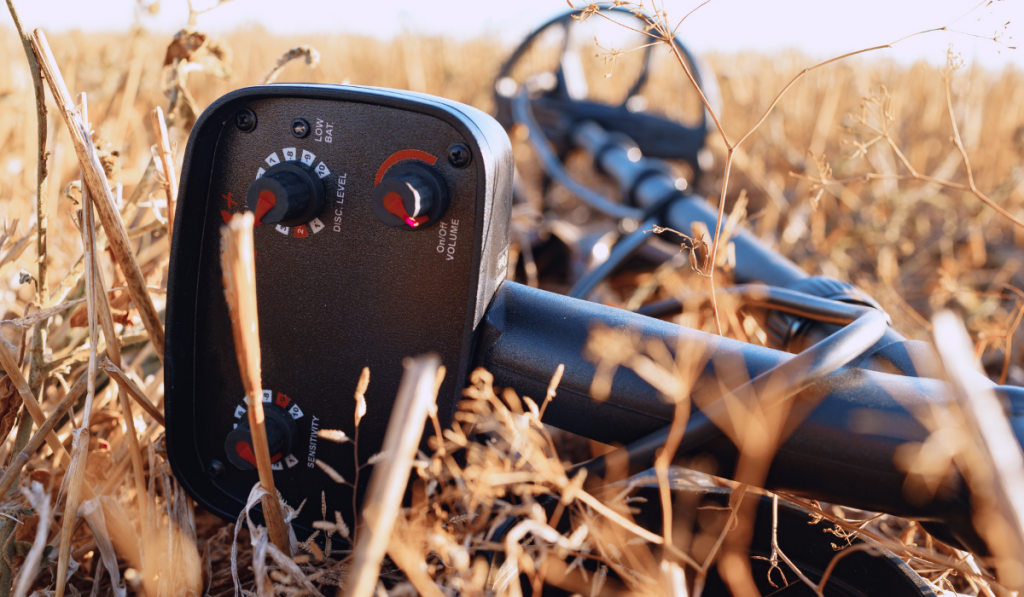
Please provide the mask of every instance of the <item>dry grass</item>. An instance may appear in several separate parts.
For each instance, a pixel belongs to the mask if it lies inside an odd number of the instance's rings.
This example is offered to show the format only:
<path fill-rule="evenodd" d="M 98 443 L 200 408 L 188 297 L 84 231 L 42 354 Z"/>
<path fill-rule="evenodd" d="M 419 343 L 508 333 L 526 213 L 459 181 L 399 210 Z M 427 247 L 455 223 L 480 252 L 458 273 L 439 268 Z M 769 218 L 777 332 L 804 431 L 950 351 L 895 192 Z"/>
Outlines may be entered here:
<path fill-rule="evenodd" d="M 40 281 L 36 243 L 36 105 L 20 39 L 5 28 L 0 37 L 0 154 L 0 299 L 5 377 L 0 380 L 0 461 L 24 467 L 3 508 L 20 522 L 0 522 L 5 555 L 0 564 L 0 594 L 24 594 L 54 585 L 57 545 L 80 566 L 68 582 L 78 592 L 134 591 L 154 596 L 199 591 L 228 596 L 237 582 L 248 590 L 292 594 L 325 592 L 343 579 L 352 552 L 330 548 L 350 535 L 341 520 L 323 512 L 320 543 L 299 538 L 306 553 L 290 557 L 269 545 L 261 528 L 232 528 L 193 507 L 171 475 L 161 452 L 163 384 L 159 350 L 131 301 L 127 282 L 104 248 L 111 233 L 91 220 L 74 145 L 51 98 L 48 120 L 49 182 L 43 197 L 49 229 L 45 277 Z M 708 136 L 714 163 L 698 189 L 711 198 L 721 194 L 727 159 L 731 165 L 723 207 L 808 271 L 852 280 L 879 300 L 905 335 L 930 340 L 933 314 L 949 308 L 966 320 L 975 352 L 993 378 L 1024 384 L 1018 329 L 1024 310 L 1021 278 L 1024 232 L 983 202 L 986 198 L 1016 218 L 1024 218 L 1024 73 L 971 67 L 948 73 L 926 65 L 900 66 L 881 57 L 858 57 L 817 70 L 794 86 L 755 129 L 779 91 L 815 60 L 796 54 L 707 56 L 722 85 L 722 135 Z M 485 593 L 493 554 L 497 554 L 497 594 L 521 595 L 520 571 L 536 591 L 546 583 L 584 594 L 684 594 L 686 578 L 695 594 L 719 555 L 742 551 L 726 533 L 750 500 L 729 502 L 722 523 L 701 535 L 666 518 L 663 529 L 643 529 L 632 520 L 638 503 L 625 487 L 592 495 L 583 489 L 584 478 L 570 475 L 540 417 L 547 400 L 557 400 L 556 384 L 538 402 L 492 387 L 487 372 L 475 372 L 454 425 L 413 461 L 412 504 L 397 515 L 378 592 L 396 594 Z M 193 32 L 173 40 L 139 30 L 125 35 L 64 34 L 51 37 L 54 58 L 70 91 L 86 93 L 96 157 L 108 182 L 124 185 L 118 206 L 137 266 L 157 310 L 163 309 L 168 251 L 166 214 L 175 192 L 161 172 L 176 171 L 195 113 L 228 90 L 266 80 L 364 84 L 424 91 L 493 111 L 490 83 L 509 49 L 486 39 L 467 42 L 408 36 L 390 43 L 353 36 L 285 37 L 246 29 L 217 40 Z M 1002 590 L 986 562 L 933 541 L 916 523 L 783 497 L 810 509 L 843 546 L 857 536 L 871 538 L 902 556 L 936 587 L 985 596 Z M 548 235 L 555 220 L 600 228 L 607 225 L 556 185 L 542 194 L 538 169 L 520 129 L 512 130 L 517 162 L 533 206 L 552 206 L 547 216 L 517 207 L 517 243 L 531 234 Z M 683 258 L 660 270 L 622 273 L 598 290 L 604 301 L 619 305 L 701 289 L 708 283 Z M 700 108 L 679 65 L 666 56 L 647 95 L 651 109 L 685 121 Z M 711 307 L 686 311 L 677 322 L 756 343 L 764 341 L 758 318 L 724 305 L 719 324 Z M 585 62 L 598 97 L 613 97 L 630 75 L 630 58 L 606 46 Z M 565 289 L 542 256 L 518 245 L 525 276 L 548 288 Z M 609 193 L 584 156 L 570 156 L 568 168 Z M 83 491 L 82 523 L 64 514 L 76 486 Z M 165 109 L 169 139 L 158 139 L 151 111 Z M 729 285 L 728 258 L 717 256 L 717 285 Z M 650 346 L 627 356 L 665 364 Z M 97 370 L 110 371 L 118 383 L 91 382 Z M 37 396 L 43 411 L 15 419 Z M 685 389 L 685 366 L 665 369 Z M 981 446 L 985 430 L 958 432 Z M 787 557 L 780 547 L 770 560 L 782 569 Z M 84 414 L 78 396 L 91 397 Z"/>

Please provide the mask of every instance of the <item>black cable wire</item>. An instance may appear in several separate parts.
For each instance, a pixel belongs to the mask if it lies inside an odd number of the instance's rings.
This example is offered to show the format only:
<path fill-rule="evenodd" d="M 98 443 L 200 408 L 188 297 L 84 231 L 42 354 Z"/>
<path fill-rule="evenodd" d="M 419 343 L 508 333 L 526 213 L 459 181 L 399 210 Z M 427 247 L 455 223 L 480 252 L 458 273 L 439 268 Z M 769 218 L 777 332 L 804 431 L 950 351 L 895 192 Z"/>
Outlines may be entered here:
<path fill-rule="evenodd" d="M 772 308 L 798 311 L 805 316 L 847 325 L 827 338 L 777 366 L 768 370 L 700 409 L 692 412 L 676 454 L 686 454 L 722 433 L 713 421 L 727 416 L 726 399 L 730 397 L 764 396 L 773 395 L 773 403 L 764 406 L 769 409 L 788 400 L 814 383 L 854 360 L 879 340 L 888 326 L 885 314 L 872 308 L 823 299 L 794 291 L 758 285 L 745 285 L 728 288 L 724 292 L 737 295 L 751 303 L 760 303 Z M 588 477 L 604 478 L 609 462 L 629 462 L 629 476 L 652 468 L 660 449 L 667 441 L 671 426 L 666 426 L 658 431 L 605 455 L 574 467 L 569 475 L 586 468 Z"/>

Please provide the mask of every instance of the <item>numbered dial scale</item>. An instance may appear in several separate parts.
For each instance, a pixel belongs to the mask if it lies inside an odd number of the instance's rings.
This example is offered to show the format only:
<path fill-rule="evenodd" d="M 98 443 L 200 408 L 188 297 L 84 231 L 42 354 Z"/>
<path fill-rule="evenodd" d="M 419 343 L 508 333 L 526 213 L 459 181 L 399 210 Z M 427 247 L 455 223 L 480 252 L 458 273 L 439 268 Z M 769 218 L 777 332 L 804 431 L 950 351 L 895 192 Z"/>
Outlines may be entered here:
<path fill-rule="evenodd" d="M 278 85 L 239 90 L 219 99 L 199 119 L 188 142 L 172 243 L 167 311 L 166 380 L 167 448 L 176 476 L 200 505 L 231 520 L 237 516 L 257 479 L 244 397 L 224 295 L 220 262 L 220 229 L 236 212 L 253 211 L 256 278 L 262 360 L 263 403 L 277 488 L 292 508 L 307 501 L 295 525 L 306 532 L 320 516 L 322 492 L 328 511 L 338 510 L 352 523 L 352 490 L 331 480 L 315 463 L 322 459 L 351 483 L 356 478 L 353 446 L 317 438 L 319 429 L 339 429 L 354 437 L 354 392 L 362 367 L 371 368 L 366 414 L 360 425 L 358 450 L 360 465 L 379 451 L 407 356 L 436 352 L 448 369 L 437 403 L 445 425 L 468 374 L 473 333 L 506 271 L 511 182 L 511 149 L 505 133 L 491 117 L 466 106 L 418 94 L 359 87 Z M 359 473 L 360 496 L 370 476 L 370 468 Z"/>

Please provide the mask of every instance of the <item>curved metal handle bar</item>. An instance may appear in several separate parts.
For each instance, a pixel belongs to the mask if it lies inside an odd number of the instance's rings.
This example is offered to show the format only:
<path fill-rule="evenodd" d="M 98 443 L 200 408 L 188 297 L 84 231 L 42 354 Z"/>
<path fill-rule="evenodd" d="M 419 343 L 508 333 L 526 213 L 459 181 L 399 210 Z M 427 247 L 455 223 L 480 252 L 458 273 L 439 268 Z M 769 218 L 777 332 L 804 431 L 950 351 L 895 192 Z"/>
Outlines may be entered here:
<path fill-rule="evenodd" d="M 525 88 L 513 100 L 513 116 L 516 121 L 524 123 L 529 128 L 529 140 L 549 175 L 556 181 L 583 201 L 592 208 L 617 219 L 627 218 L 641 220 L 645 214 L 640 209 L 613 202 L 572 178 L 563 168 L 561 162 L 547 144 L 547 139 L 532 114 Z"/>
<path fill-rule="evenodd" d="M 697 410 L 692 411 L 677 454 L 685 454 L 719 435 L 721 431 L 716 422 L 728 417 L 726 402 L 730 398 L 745 398 L 752 395 L 769 400 L 765 408 L 776 408 L 816 382 L 851 362 L 881 339 L 888 325 L 884 313 L 871 308 L 822 299 L 798 292 L 757 285 L 732 286 L 724 293 L 737 295 L 749 304 L 761 304 L 776 309 L 797 312 L 807 317 L 847 325 L 824 340 L 800 353 L 795 357 L 759 374 L 754 378 Z M 667 440 L 671 426 L 667 426 L 611 453 L 578 465 L 575 469 L 587 469 L 588 477 L 603 478 L 610 462 L 628 462 L 630 476 L 652 467 L 659 451 Z"/>

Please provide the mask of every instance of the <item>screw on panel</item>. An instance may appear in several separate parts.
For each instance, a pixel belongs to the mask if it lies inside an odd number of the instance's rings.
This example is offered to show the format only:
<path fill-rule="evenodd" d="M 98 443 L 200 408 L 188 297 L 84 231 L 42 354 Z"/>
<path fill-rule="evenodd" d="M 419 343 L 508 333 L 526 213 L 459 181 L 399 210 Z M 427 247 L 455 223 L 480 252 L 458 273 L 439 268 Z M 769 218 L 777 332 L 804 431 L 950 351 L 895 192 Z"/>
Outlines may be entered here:
<path fill-rule="evenodd" d="M 225 465 L 221 461 L 217 460 L 211 460 L 208 465 L 207 472 L 210 477 L 215 479 L 221 476 L 225 471 Z"/>
<path fill-rule="evenodd" d="M 235 124 L 238 129 L 244 132 L 251 132 L 256 128 L 257 122 L 257 118 L 255 112 L 248 108 L 244 108 L 235 115 Z"/>
<path fill-rule="evenodd" d="M 296 118 L 291 125 L 291 131 L 294 136 L 298 138 L 304 138 L 310 133 L 310 126 L 308 121 L 303 118 Z"/>
<path fill-rule="evenodd" d="M 466 167 L 472 162 L 472 154 L 468 146 L 463 143 L 455 143 L 448 149 L 448 161 L 453 167 L 461 169 Z"/>

